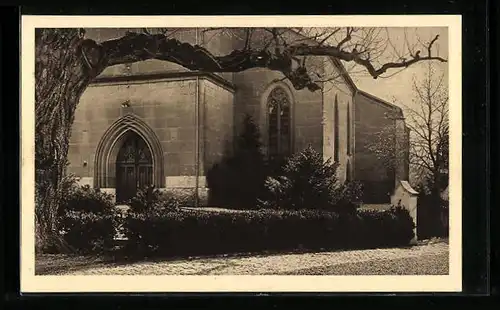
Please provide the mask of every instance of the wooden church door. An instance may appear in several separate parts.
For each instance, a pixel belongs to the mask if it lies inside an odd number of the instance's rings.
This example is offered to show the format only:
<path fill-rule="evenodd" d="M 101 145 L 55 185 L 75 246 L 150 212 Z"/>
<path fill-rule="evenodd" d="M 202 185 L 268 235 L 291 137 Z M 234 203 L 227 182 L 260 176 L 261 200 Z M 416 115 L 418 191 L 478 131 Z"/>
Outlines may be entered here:
<path fill-rule="evenodd" d="M 117 155 L 116 166 L 116 199 L 118 203 L 123 203 L 136 195 L 138 188 L 143 188 L 152 184 L 152 158 L 150 150 L 144 140 L 137 133 L 130 133 L 129 136 L 123 144 Z"/>

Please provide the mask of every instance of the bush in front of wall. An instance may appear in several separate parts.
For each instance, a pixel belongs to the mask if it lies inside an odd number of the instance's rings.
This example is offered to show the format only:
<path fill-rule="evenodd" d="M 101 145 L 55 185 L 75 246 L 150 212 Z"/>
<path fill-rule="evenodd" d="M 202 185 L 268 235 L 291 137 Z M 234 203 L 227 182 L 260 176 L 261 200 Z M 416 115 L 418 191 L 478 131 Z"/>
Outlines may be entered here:
<path fill-rule="evenodd" d="M 334 207 L 334 210 L 341 212 L 353 212 L 359 208 L 362 203 L 363 191 L 363 187 L 361 182 L 355 181 L 348 181 L 343 184 L 339 185 L 336 189 L 333 194 L 333 198 L 331 203 Z"/>
<path fill-rule="evenodd" d="M 329 160 L 324 160 L 323 155 L 315 150 L 312 146 L 308 147 L 290 157 L 285 163 L 282 174 L 274 177 L 268 177 L 265 183 L 266 193 L 259 201 L 260 207 L 268 209 L 281 209 L 294 210 L 309 209 L 326 210 L 344 213 L 353 213 L 361 203 L 362 189 L 360 183 L 354 182 L 348 182 L 343 184 L 338 180 L 337 175 L 338 164 Z"/>
<path fill-rule="evenodd" d="M 293 155 L 286 161 L 281 175 L 274 177 L 269 177 L 266 181 L 265 185 L 268 190 L 267 197 L 261 201 L 262 206 L 268 208 L 286 209 L 291 210 L 311 209 L 328 210 L 331 206 L 333 199 L 333 193 L 338 189 L 338 181 L 336 175 L 338 164 L 327 161 L 325 162 L 322 155 L 313 149 L 311 145 L 304 149 L 304 150 Z"/>
<path fill-rule="evenodd" d="M 63 235 L 64 239 L 67 243 L 76 253 L 81 254 L 102 253 L 111 250 L 114 246 L 114 239 L 116 232 L 117 220 L 117 214 L 113 202 L 113 196 L 109 194 L 102 192 L 87 185 L 83 186 L 79 186 L 74 181 L 68 187 L 60 206 L 59 211 L 59 228 Z"/>
<path fill-rule="evenodd" d="M 167 192 L 163 190 L 158 189 L 151 185 L 140 189 L 136 192 L 135 196 L 130 199 L 129 203 L 130 211 L 142 213 L 147 212 L 150 210 L 154 210 L 164 208 L 171 209 L 175 209 L 186 204 L 191 198 L 191 194 L 183 192 Z"/>
<path fill-rule="evenodd" d="M 255 209 L 257 206 L 257 201 L 264 189 L 264 184 L 267 174 L 266 162 L 263 154 L 261 150 L 260 134 L 258 128 L 250 116 L 246 115 L 244 119 L 241 133 L 234 142 L 234 148 L 230 148 L 220 162 L 217 162 L 207 173 L 207 184 L 210 191 L 210 195 L 209 204 L 214 206 L 231 208 L 232 209 Z"/>

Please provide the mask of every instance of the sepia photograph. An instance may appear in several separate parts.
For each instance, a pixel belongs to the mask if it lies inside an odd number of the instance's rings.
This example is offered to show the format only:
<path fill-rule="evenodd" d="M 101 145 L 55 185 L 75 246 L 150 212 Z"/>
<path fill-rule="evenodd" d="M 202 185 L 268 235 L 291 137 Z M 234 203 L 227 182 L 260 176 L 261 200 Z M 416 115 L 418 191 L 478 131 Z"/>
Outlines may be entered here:
<path fill-rule="evenodd" d="M 29 291 L 135 290 L 142 291 L 270 291 L 289 290 L 320 291 L 367 290 L 420 290 L 426 280 L 432 290 L 460 290 L 461 154 L 460 16 L 444 16 L 352 16 L 264 17 L 129 16 L 110 18 L 103 16 L 23 16 L 22 82 L 22 284 Z"/>

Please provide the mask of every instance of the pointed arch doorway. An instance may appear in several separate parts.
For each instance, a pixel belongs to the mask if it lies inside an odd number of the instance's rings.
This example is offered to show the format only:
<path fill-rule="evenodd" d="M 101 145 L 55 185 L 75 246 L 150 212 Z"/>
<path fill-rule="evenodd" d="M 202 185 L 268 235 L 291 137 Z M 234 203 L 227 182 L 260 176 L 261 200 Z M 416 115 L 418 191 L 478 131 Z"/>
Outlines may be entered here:
<path fill-rule="evenodd" d="M 118 152 L 116 159 L 116 201 L 119 203 L 125 202 L 136 195 L 137 190 L 153 184 L 153 161 L 151 152 L 146 142 L 142 137 L 133 131 L 129 131 L 124 138 L 124 141 Z"/>
<path fill-rule="evenodd" d="M 129 197 L 137 192 L 137 188 L 148 184 L 153 185 L 157 188 L 164 188 L 165 181 L 164 174 L 164 152 L 160 141 L 153 130 L 142 120 L 134 114 L 128 114 L 113 122 L 103 135 L 96 149 L 94 167 L 94 185 L 96 188 L 109 190 L 115 195 L 116 203 L 123 203 Z"/>

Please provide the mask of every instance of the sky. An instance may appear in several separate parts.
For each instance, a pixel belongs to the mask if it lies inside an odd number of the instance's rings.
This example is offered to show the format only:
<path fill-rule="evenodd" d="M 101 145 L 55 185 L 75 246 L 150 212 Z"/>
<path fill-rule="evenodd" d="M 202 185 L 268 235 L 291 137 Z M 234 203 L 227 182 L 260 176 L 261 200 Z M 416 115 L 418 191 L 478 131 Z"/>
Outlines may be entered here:
<path fill-rule="evenodd" d="M 424 78 L 427 67 L 426 60 L 411 66 L 399 72 L 398 71 L 402 69 L 393 69 L 385 74 L 386 78 L 379 77 L 378 79 L 374 79 L 367 74 L 353 73 L 351 77 L 359 89 L 374 95 L 389 102 L 399 105 L 403 102 L 406 105 L 410 105 L 413 98 L 412 84 L 414 76 L 417 80 L 420 78 Z M 436 28 L 432 27 L 421 27 L 419 28 L 407 28 L 406 31 L 408 40 L 411 45 L 418 42 L 416 38 L 419 37 L 421 42 L 428 42 L 433 39 L 439 33 L 439 37 L 434 46 L 433 51 L 437 52 L 440 51 L 438 55 L 446 59 L 448 58 L 448 29 L 445 27 Z M 397 49 L 402 50 L 405 43 L 404 35 L 405 31 L 404 28 L 388 28 L 388 32 L 392 43 Z M 445 74 L 445 81 L 448 81 L 448 63 L 442 63 L 438 61 L 432 61 L 437 74 Z M 422 55 L 426 55 L 426 51 L 422 50 Z"/>

